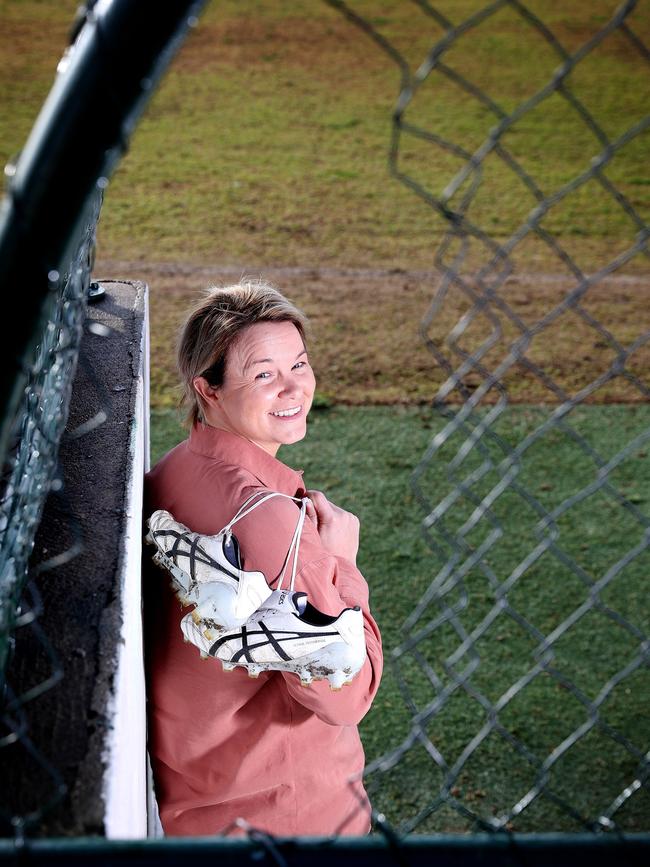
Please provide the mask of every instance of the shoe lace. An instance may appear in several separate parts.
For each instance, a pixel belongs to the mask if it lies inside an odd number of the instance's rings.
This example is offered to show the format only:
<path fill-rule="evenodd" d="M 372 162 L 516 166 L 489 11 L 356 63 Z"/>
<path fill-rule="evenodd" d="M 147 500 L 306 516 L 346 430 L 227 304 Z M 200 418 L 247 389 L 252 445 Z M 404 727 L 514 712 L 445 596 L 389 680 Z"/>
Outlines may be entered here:
<path fill-rule="evenodd" d="M 299 498 L 278 492 L 269 492 L 257 491 L 245 501 L 232 519 L 221 531 L 229 541 L 232 531 L 232 527 L 240 520 L 248 515 L 262 504 L 275 497 L 283 497 L 301 504 L 300 514 L 282 567 L 278 579 L 277 590 L 282 590 L 287 569 L 293 553 L 293 558 L 289 591 L 293 591 L 297 572 L 299 547 L 305 520 L 308 498 Z"/>
<path fill-rule="evenodd" d="M 298 555 L 300 542 L 306 514 L 307 502 L 307 498 L 303 498 L 301 502 L 301 509 L 289 548 L 279 578 L 277 587 L 278 591 L 282 589 L 286 572 L 287 566 L 293 551 L 293 560 L 290 584 L 289 587 L 290 592 L 293 592 L 294 588 L 298 562 Z"/>

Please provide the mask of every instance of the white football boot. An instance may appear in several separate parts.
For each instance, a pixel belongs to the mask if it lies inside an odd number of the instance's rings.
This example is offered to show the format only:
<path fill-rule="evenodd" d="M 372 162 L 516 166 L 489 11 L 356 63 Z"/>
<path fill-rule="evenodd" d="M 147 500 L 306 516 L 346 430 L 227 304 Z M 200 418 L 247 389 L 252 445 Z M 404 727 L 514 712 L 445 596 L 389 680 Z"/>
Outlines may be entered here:
<path fill-rule="evenodd" d="M 225 528 L 215 535 L 209 536 L 193 532 L 175 520 L 169 512 L 162 510 L 155 511 L 148 520 L 149 531 L 144 540 L 158 548 L 152 559 L 172 575 L 172 584 L 183 606 L 195 605 L 190 616 L 199 628 L 220 632 L 241 626 L 264 602 L 272 592 L 263 573 L 259 571 L 246 571 L 242 569 L 239 546 L 231 528 L 239 520 L 273 496 L 287 496 L 277 493 L 258 492 L 248 499 Z M 304 503 L 297 528 L 283 568 L 283 576 L 291 551 L 297 547 L 296 533 L 300 534 L 304 520 Z"/>
<path fill-rule="evenodd" d="M 185 639 L 198 647 L 203 657 L 211 656 L 221 661 L 225 671 L 232 671 L 237 665 L 246 668 L 250 676 L 256 677 L 263 671 L 283 671 L 296 673 L 304 686 L 327 677 L 332 690 L 351 682 L 366 660 L 366 649 L 363 616 L 360 607 L 346 608 L 337 617 L 324 614 L 308 603 L 306 593 L 276 589 L 259 609 L 241 627 L 219 634 L 208 628 L 203 630 L 189 614 L 182 619 L 181 626 Z"/>

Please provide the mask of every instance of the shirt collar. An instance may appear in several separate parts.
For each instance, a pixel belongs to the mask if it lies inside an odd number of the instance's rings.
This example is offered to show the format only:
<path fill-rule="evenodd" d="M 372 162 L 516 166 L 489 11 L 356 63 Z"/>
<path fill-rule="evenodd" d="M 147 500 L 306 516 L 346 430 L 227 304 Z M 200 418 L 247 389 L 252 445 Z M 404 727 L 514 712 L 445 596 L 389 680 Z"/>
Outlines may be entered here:
<path fill-rule="evenodd" d="M 301 471 L 294 470 L 258 446 L 242 437 L 196 421 L 190 432 L 189 447 L 191 451 L 223 462 L 231 465 L 240 466 L 252 473 L 266 488 L 293 496 L 304 494 L 304 485 Z"/>

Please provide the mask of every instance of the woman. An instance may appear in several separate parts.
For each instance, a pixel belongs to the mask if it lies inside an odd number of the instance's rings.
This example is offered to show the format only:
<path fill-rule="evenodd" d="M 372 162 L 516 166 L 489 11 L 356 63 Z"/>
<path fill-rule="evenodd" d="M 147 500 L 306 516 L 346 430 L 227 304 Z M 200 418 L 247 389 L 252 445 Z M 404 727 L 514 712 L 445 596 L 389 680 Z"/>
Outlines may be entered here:
<path fill-rule="evenodd" d="M 322 492 L 305 491 L 301 474 L 277 460 L 277 448 L 303 439 L 316 384 L 305 346 L 305 317 L 275 289 L 262 282 L 244 282 L 235 286 L 211 290 L 188 317 L 179 342 L 178 361 L 191 428 L 189 438 L 168 453 L 146 476 L 146 515 L 163 508 L 194 532 L 209 535 L 221 530 L 253 494 L 270 491 L 309 500 L 298 556 L 295 585 L 319 611 L 334 616 L 355 605 L 362 609 L 367 656 L 359 673 L 340 691 L 332 691 L 326 678 L 304 686 L 294 672 L 265 671 L 252 680 L 241 666 L 227 672 L 214 660 L 203 661 L 195 646 L 184 642 L 179 625 L 185 614 L 158 570 L 147 575 L 150 748 L 162 824 L 167 835 L 210 835 L 227 831 L 240 817 L 253 827 L 281 836 L 367 833 L 371 824 L 369 806 L 360 779 L 365 759 L 356 726 L 368 710 L 379 685 L 382 663 L 380 635 L 368 607 L 368 586 L 356 567 L 359 527 L 356 517 L 331 503 Z M 299 504 L 286 497 L 273 497 L 240 521 L 234 527 L 245 569 L 262 571 L 273 589 L 285 563 L 299 512 Z"/>

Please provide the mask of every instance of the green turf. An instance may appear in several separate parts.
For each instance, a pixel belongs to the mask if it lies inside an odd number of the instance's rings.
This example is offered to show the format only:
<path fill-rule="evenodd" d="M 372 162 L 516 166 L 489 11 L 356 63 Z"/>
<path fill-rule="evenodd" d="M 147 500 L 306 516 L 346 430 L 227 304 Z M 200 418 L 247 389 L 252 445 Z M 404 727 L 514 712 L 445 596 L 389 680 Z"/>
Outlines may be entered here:
<path fill-rule="evenodd" d="M 401 641 L 400 629 L 445 559 L 430 553 L 419 532 L 422 512 L 409 485 L 410 473 L 443 423 L 426 409 L 392 407 L 341 407 L 313 412 L 306 441 L 282 450 L 280 457 L 305 471 L 309 486 L 323 489 L 334 501 L 358 514 L 363 525 L 359 565 L 369 581 L 373 609 L 381 628 L 388 658 Z M 480 660 L 469 685 L 493 703 L 535 663 L 532 629 L 547 636 L 590 595 L 587 583 L 602 578 L 620 557 L 643 538 L 641 524 L 610 497 L 597 492 L 557 519 L 557 547 L 582 570 L 584 581 L 548 552 L 513 583 L 506 597 L 513 615 L 525 617 L 529 629 L 503 611 L 476 644 Z M 635 778 L 638 763 L 622 745 L 624 737 L 646 750 L 650 704 L 650 674 L 646 665 L 616 686 L 601 707 L 601 720 L 618 731 L 619 743 L 594 730 L 560 760 L 549 776 L 551 789 L 592 820 Z M 638 639 L 605 612 L 613 610 L 646 635 L 650 626 L 647 579 L 650 557 L 647 549 L 600 592 L 601 610 L 591 610 L 555 643 L 551 665 L 593 702 L 604 685 L 638 653 Z M 569 433 L 578 432 L 606 461 L 650 424 L 649 408 L 585 407 L 571 415 L 567 432 L 552 429 L 524 455 L 517 479 L 544 509 L 550 510 L 597 478 L 594 462 L 576 447 Z M 500 712 L 499 722 L 542 760 L 589 716 L 571 691 L 544 672 Z M 528 763 L 505 741 L 493 735 L 475 752 L 456 781 L 452 794 L 466 807 L 488 818 L 524 796 L 536 776 Z M 443 776 L 421 747 L 412 748 L 393 771 L 373 777 L 373 800 L 392 822 L 408 821 L 437 796 Z M 537 542 L 535 509 L 516 494 L 507 491 L 492 507 L 505 532 L 485 556 L 500 584 Z M 409 733 L 411 716 L 389 665 L 379 694 L 362 730 L 368 762 L 396 747 Z M 458 689 L 444 708 L 425 725 L 425 732 L 451 766 L 487 719 L 477 699 Z M 463 628 L 471 632 L 494 606 L 495 590 L 476 568 L 443 596 L 448 606 L 466 604 L 459 616 Z M 642 445 L 611 472 L 611 481 L 647 523 L 650 507 L 650 468 Z M 548 799 L 538 799 L 513 824 L 520 831 L 579 830 L 580 826 Z M 461 442 L 453 436 L 420 477 L 421 494 L 435 506 L 453 487 L 446 466 Z M 449 623 L 435 629 L 419 648 L 445 688 L 453 681 L 443 663 L 460 645 Z M 549 416 L 548 409 L 517 407 L 496 422 L 494 429 L 512 446 Z M 410 658 L 404 657 L 399 670 L 414 709 L 424 709 L 437 694 Z M 155 412 L 152 419 L 153 460 L 183 436 L 173 413 Z M 498 479 L 493 471 L 477 482 L 448 514 L 447 529 L 455 532 L 472 514 L 471 495 L 484 495 Z M 650 800 L 642 789 L 620 813 L 622 827 L 648 831 Z M 466 831 L 473 825 L 445 806 L 419 827 L 421 831 Z M 484 519 L 465 538 L 474 551 L 488 534 Z M 471 454 L 461 466 L 460 478 L 477 469 L 480 460 Z M 488 447 L 493 460 L 504 456 L 503 444 Z M 422 627 L 441 610 L 436 605 L 419 620 Z M 457 673 L 466 668 L 468 655 L 453 662 Z"/>
<path fill-rule="evenodd" d="M 108 191 L 99 234 L 99 255 L 104 258 L 257 264 L 338 264 L 430 268 L 434 249 L 445 228 L 445 222 L 408 190 L 387 176 L 386 158 L 390 137 L 390 119 L 400 80 L 396 66 L 368 38 L 328 5 L 311 0 L 229 1 L 209 5 L 154 98 Z M 4 159 L 19 150 L 50 84 L 76 2 L 14 0 L 6 9 L 4 49 L 0 48 L 0 156 Z M 448 66 L 479 87 L 509 113 L 549 81 L 561 61 L 540 34 L 505 4 L 497 13 L 460 37 L 443 57 Z M 509 130 L 501 142 L 548 196 L 585 169 L 603 146 L 567 101 L 554 94 Z M 618 32 L 611 34 L 572 71 L 565 83 L 613 140 L 646 112 L 647 85 L 644 61 Z M 552 209 L 543 223 L 584 266 L 601 264 L 633 242 L 638 228 L 598 182 L 592 181 Z M 498 118 L 437 70 L 418 92 L 405 118 L 471 153 L 485 141 Z M 507 237 L 537 202 L 499 156 L 492 155 L 483 163 L 483 181 L 468 216 L 497 239 Z M 373 1 L 352 4 L 417 67 L 443 31 L 413 3 Z M 578 50 L 607 20 L 615 5 L 609 0 L 584 0 L 571 4 L 532 4 L 568 52 Z M 446 149 L 405 134 L 399 167 L 438 196 L 463 163 Z M 646 220 L 650 211 L 646 166 L 647 134 L 631 140 L 604 172 Z M 527 266 L 559 268 L 559 261 L 536 243 L 525 245 Z M 465 0 L 437 5 L 457 23 L 485 3 Z M 650 7 L 640 3 L 628 20 L 642 39 L 650 34 Z"/>

